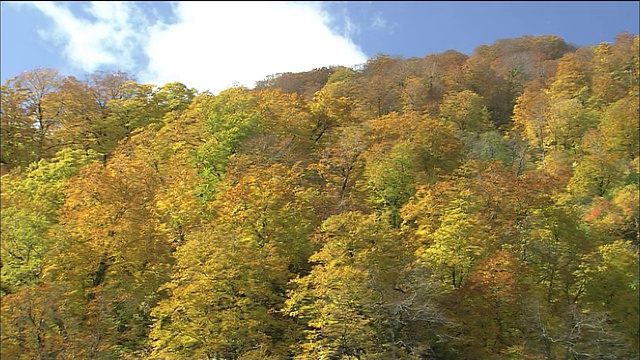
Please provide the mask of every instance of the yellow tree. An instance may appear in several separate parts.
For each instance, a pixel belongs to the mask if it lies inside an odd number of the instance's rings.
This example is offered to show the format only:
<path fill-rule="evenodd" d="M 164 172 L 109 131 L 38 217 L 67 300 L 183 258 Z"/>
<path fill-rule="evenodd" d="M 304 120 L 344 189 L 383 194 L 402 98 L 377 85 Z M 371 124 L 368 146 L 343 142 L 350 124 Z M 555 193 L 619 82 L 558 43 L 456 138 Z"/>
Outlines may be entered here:
<path fill-rule="evenodd" d="M 576 98 L 585 106 L 592 92 L 589 87 L 589 77 L 591 74 L 591 68 L 590 64 L 593 58 L 593 51 L 587 47 L 579 49 L 572 53 L 569 53 L 560 58 L 556 72 L 549 85 L 549 91 L 550 99 L 567 99 Z"/>
<path fill-rule="evenodd" d="M 0 120 L 1 128 L 0 138 L 1 150 L 1 173 L 4 174 L 13 168 L 20 166 L 26 166 L 32 161 L 36 159 L 36 149 L 33 139 L 35 135 L 35 130 L 29 120 L 26 109 L 22 105 L 26 100 L 26 92 L 12 88 L 11 83 L 6 83 L 2 85 L 0 98 L 1 104 Z"/>
<path fill-rule="evenodd" d="M 18 359 L 32 359 L 73 358 L 72 338 L 77 329 L 70 309 L 71 305 L 64 298 L 64 288 L 46 275 L 46 269 L 52 263 L 57 244 L 50 231 L 58 226 L 57 212 L 65 201 L 66 180 L 71 177 L 84 165 L 96 160 L 94 156 L 88 155 L 83 152 L 65 149 L 50 160 L 43 159 L 31 165 L 21 173 L 14 171 L 2 177 L 2 231 L 1 236 L 2 290 L 2 337 L 0 343 L 3 356 Z"/>
<path fill-rule="evenodd" d="M 36 285 L 41 279 L 44 264 L 54 244 L 48 233 L 53 226 L 58 223 L 57 212 L 65 201 L 66 180 L 71 177 L 84 165 L 96 160 L 96 154 L 87 154 L 67 149 L 59 152 L 52 160 L 42 160 L 33 164 L 22 173 L 13 172 L 2 176 L 2 284 L 3 294 L 17 291 L 20 286 Z"/>
<path fill-rule="evenodd" d="M 575 154 L 579 150 L 582 138 L 588 129 L 597 127 L 599 114 L 584 107 L 576 97 L 569 99 L 557 99 L 549 102 L 546 116 L 549 135 L 548 147 L 555 151 L 562 151 L 571 154 Z"/>
<path fill-rule="evenodd" d="M 289 291 L 284 311 L 303 326 L 304 339 L 297 350 L 296 358 L 329 358 L 350 359 L 384 357 L 408 355 L 410 350 L 403 353 L 397 345 L 403 340 L 407 340 L 406 333 L 402 333 L 403 325 L 409 327 L 416 319 L 403 318 L 400 308 L 413 315 L 412 302 L 407 300 L 416 294 L 403 294 L 394 288 L 401 280 L 400 275 L 408 254 L 398 240 L 397 235 L 385 220 L 376 215 L 367 215 L 357 212 L 345 212 L 330 217 L 321 225 L 317 240 L 322 246 L 310 259 L 314 265 L 309 274 L 292 281 L 293 289 Z M 407 321 L 398 326 L 403 320 Z"/>
<path fill-rule="evenodd" d="M 158 219 L 154 217 L 153 206 L 154 195 L 160 184 L 158 176 L 154 169 L 139 158 L 119 153 L 104 165 L 94 164 L 87 166 L 75 177 L 70 179 L 65 203 L 60 212 L 61 225 L 56 232 L 56 248 L 46 272 L 51 279 L 67 288 L 68 300 L 74 304 L 73 312 L 79 324 L 77 336 L 88 340 L 84 342 L 77 341 L 77 356 L 87 357 L 100 356 L 119 356 L 141 350 L 147 331 L 150 309 L 157 300 L 156 288 L 168 279 L 168 272 L 171 261 L 169 241 L 158 230 Z"/>
<path fill-rule="evenodd" d="M 585 153 L 576 164 L 571 178 L 567 186 L 567 190 L 580 202 L 588 202 L 597 197 L 603 197 L 618 186 L 624 184 L 625 178 L 625 165 L 629 163 L 617 154 L 607 150 L 607 145 L 599 129 L 591 129 L 585 135 L 582 140 L 582 148 Z"/>
<path fill-rule="evenodd" d="M 618 156 L 637 161 L 639 148 L 640 118 L 638 106 L 638 93 L 630 94 L 611 104 L 605 111 L 599 128 L 605 140 L 608 151 Z"/>
<path fill-rule="evenodd" d="M 362 176 L 364 163 L 362 155 L 366 148 L 366 145 L 362 128 L 355 126 L 341 128 L 337 131 L 341 135 L 333 144 L 333 146 L 323 149 L 320 153 L 318 162 L 309 166 L 310 170 L 315 170 L 318 174 L 321 180 L 322 191 L 326 193 L 328 198 L 333 198 L 333 210 L 338 211 L 354 206 L 358 203 L 360 198 L 357 195 L 357 190 L 355 186 Z"/>
<path fill-rule="evenodd" d="M 615 102 L 629 94 L 637 94 L 639 81 L 638 79 L 640 62 L 638 54 L 639 36 L 627 32 L 619 34 L 615 38 L 615 43 L 602 43 L 593 49 L 594 54 L 593 59 L 592 66 L 594 74 L 591 83 L 593 90 L 593 101 L 600 107 L 605 107 Z"/>
<path fill-rule="evenodd" d="M 476 260 L 480 258 L 489 250 L 490 238 L 486 228 L 475 218 L 473 209 L 463 208 L 460 204 L 456 205 L 452 204 L 450 209 L 446 209 L 443 215 L 438 219 L 440 224 L 434 232 L 425 234 L 418 234 L 422 241 L 422 246 L 418 249 L 416 254 L 420 265 L 432 268 L 438 280 L 455 288 L 460 288 L 467 279 L 475 264 Z"/>
<path fill-rule="evenodd" d="M 97 149 L 97 142 L 101 140 L 100 135 L 97 131 L 96 127 L 106 116 L 107 112 L 106 108 L 101 108 L 95 98 L 92 89 L 84 82 L 80 81 L 74 77 L 67 77 L 58 91 L 53 95 L 61 105 L 61 125 L 60 130 L 56 132 L 56 140 L 60 146 L 78 149 Z"/>
<path fill-rule="evenodd" d="M 243 144 L 245 148 L 243 153 L 256 158 L 254 162 L 261 162 L 266 165 L 277 163 L 292 165 L 297 162 L 304 162 L 309 161 L 309 155 L 312 150 L 314 142 L 314 120 L 310 110 L 297 94 L 287 94 L 277 90 L 268 90 L 254 93 L 257 99 L 257 107 L 260 115 L 258 120 L 263 131 Z"/>
<path fill-rule="evenodd" d="M 177 264 L 171 282 L 166 286 L 170 297 L 154 310 L 156 321 L 151 336 L 156 354 L 163 357 L 232 358 L 238 356 L 260 358 L 271 356 L 276 358 L 287 356 L 293 323 L 279 313 L 288 281 L 297 274 L 308 272 L 308 258 L 315 248 L 308 238 L 317 224 L 314 205 L 317 201 L 315 191 L 304 186 L 301 168 L 276 164 L 266 167 L 253 166 L 239 178 L 219 192 L 215 203 L 213 219 L 200 225 L 204 230 L 185 235 L 185 240 L 175 253 Z"/>
<path fill-rule="evenodd" d="M 547 110 L 549 99 L 543 88 L 542 84 L 538 82 L 534 82 L 530 86 L 526 87 L 522 95 L 518 97 L 515 105 L 513 114 L 514 130 L 520 134 L 531 146 L 536 153 L 540 164 L 545 165 L 545 158 L 549 151 L 550 134 L 547 117 Z"/>
<path fill-rule="evenodd" d="M 349 93 L 343 94 L 342 86 L 348 86 L 342 84 L 352 81 L 347 74 L 337 73 L 330 78 L 328 83 L 320 91 L 316 92 L 309 106 L 312 115 L 315 123 L 313 131 L 314 142 L 318 143 L 321 139 L 323 140 L 330 137 L 324 135 L 331 135 L 333 129 L 343 126 L 350 126 L 355 124 L 355 115 L 353 114 L 355 106 L 354 101 L 350 98 Z"/>
<path fill-rule="evenodd" d="M 152 314 L 155 319 L 149 336 L 153 351 L 151 356 L 166 359 L 196 358 L 201 359 L 239 358 L 258 359 L 286 357 L 287 353 L 285 337 L 287 326 L 274 317 L 276 304 L 281 301 L 272 288 L 274 281 L 284 282 L 287 272 L 286 263 L 269 244 L 258 248 L 252 238 L 248 238 L 237 229 L 225 224 L 204 227 L 201 231 L 186 235 L 184 244 L 175 252 L 176 262 L 170 281 L 159 290 L 167 293 L 168 298 L 160 302 L 153 310 Z"/>
<path fill-rule="evenodd" d="M 492 125 L 489 118 L 489 114 L 482 98 L 472 91 L 467 90 L 455 93 L 447 93 L 443 98 L 440 109 L 440 115 L 446 124 L 453 124 L 459 131 L 477 133 L 484 132 L 492 129 Z"/>

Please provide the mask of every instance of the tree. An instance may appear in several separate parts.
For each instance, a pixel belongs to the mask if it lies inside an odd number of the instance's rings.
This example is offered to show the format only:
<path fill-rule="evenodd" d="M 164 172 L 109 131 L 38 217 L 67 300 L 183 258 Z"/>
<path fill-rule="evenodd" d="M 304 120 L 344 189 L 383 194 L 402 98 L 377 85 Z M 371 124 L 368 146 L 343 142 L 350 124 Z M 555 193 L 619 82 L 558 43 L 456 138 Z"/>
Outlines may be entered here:
<path fill-rule="evenodd" d="M 262 130 L 260 123 L 260 114 L 256 97 L 243 88 L 233 88 L 222 92 L 217 96 L 204 98 L 197 108 L 197 118 L 205 123 L 210 136 L 206 137 L 205 142 L 198 147 L 196 154 L 199 175 L 203 178 L 201 189 L 204 199 L 212 199 L 216 186 L 223 179 L 228 162 L 228 158 L 241 150 L 243 141 Z"/>
<path fill-rule="evenodd" d="M 359 118 L 366 119 L 383 116 L 392 112 L 402 110 L 400 97 L 401 91 L 399 84 L 404 80 L 403 74 L 399 69 L 402 65 L 402 60 L 397 57 L 392 57 L 388 55 L 378 54 L 373 58 L 368 60 L 363 71 L 363 75 L 360 79 L 361 92 L 359 97 L 360 101 L 359 114 Z"/>
<path fill-rule="evenodd" d="M 425 113 L 434 118 L 438 117 L 438 108 L 444 94 L 448 92 L 459 91 L 464 90 L 464 83 L 462 67 L 468 56 L 452 49 L 440 54 L 429 54 L 419 61 L 420 69 L 416 77 L 421 80 L 423 90 L 413 98 L 415 103 L 414 107 L 418 111 L 422 109 Z"/>
<path fill-rule="evenodd" d="M 234 226 L 245 237 L 253 240 L 257 247 L 268 244 L 280 256 L 293 274 L 302 273 L 308 270 L 307 261 L 314 249 L 308 238 L 319 221 L 314 210 L 319 197 L 314 188 L 305 183 L 303 169 L 295 164 L 289 168 L 278 163 L 265 168 L 252 167 L 234 184 L 225 190 L 216 201 L 216 210 L 217 221 Z"/>
<path fill-rule="evenodd" d="M 58 225 L 57 213 L 66 200 L 65 192 L 67 179 L 75 175 L 78 170 L 87 164 L 96 161 L 95 154 L 63 149 L 51 160 L 44 159 L 32 164 L 21 172 L 13 171 L 2 177 L 2 236 L 1 242 L 2 286 L 2 354 L 11 358 L 30 359 L 67 358 L 73 357 L 72 335 L 75 330 L 69 308 L 73 306 L 64 302 L 64 288 L 52 281 L 47 275 L 47 269 L 52 263 L 52 255 L 57 249 L 56 239 L 50 234 Z"/>
<path fill-rule="evenodd" d="M 640 120 L 639 110 L 637 104 L 638 97 L 637 94 L 624 97 L 607 107 L 604 113 L 601 124 L 599 128 L 606 141 L 607 150 L 619 157 L 623 157 L 632 160 L 638 159 L 639 137 L 640 128 L 639 127 Z"/>
<path fill-rule="evenodd" d="M 638 289 L 638 248 L 629 241 L 617 240 L 607 244 L 601 245 L 589 261 L 587 273 L 589 278 L 585 291 L 585 302 L 590 310 L 594 312 L 604 312 L 605 321 L 611 328 L 611 332 L 619 336 L 614 343 L 602 350 L 621 357 L 626 356 L 632 357 L 639 354 L 638 334 L 639 308 Z"/>
<path fill-rule="evenodd" d="M 423 294 L 411 288 L 409 282 L 403 281 L 403 267 L 411 257 L 387 222 L 378 215 L 366 215 L 359 212 L 346 212 L 330 217 L 321 225 L 317 240 L 322 246 L 310 259 L 314 265 L 309 274 L 292 280 L 293 289 L 289 291 L 283 311 L 302 325 L 304 336 L 295 358 L 342 358 L 340 359 L 414 356 L 419 354 L 420 340 L 424 339 L 422 330 L 412 334 L 411 329 L 419 329 L 421 325 L 441 320 L 425 311 L 430 308 L 421 302 Z"/>
<path fill-rule="evenodd" d="M 521 95 L 524 87 L 535 78 L 545 82 L 553 73 L 553 63 L 567 53 L 571 53 L 574 49 L 563 40 L 555 36 L 544 35 L 546 36 L 524 36 L 512 39 L 501 39 L 490 45 L 484 45 L 476 47 L 473 53 L 466 61 L 463 72 L 466 88 L 475 92 L 484 99 L 493 124 L 497 128 L 505 130 L 509 127 L 516 98 Z"/>
<path fill-rule="evenodd" d="M 594 56 L 591 66 L 594 72 L 593 79 L 591 80 L 593 91 L 593 101 L 600 107 L 605 107 L 613 103 L 630 94 L 637 94 L 638 86 L 639 63 L 638 48 L 639 36 L 630 34 L 626 32 L 617 35 L 613 44 L 603 42 L 593 49 Z"/>
<path fill-rule="evenodd" d="M 60 299 L 64 296 L 62 289 L 52 284 L 43 282 L 35 286 L 26 286 L 21 288 L 15 293 L 2 296 L 1 319 L 2 331 L 0 347 L 3 356 L 12 359 L 69 359 L 81 355 L 74 352 L 74 347 L 70 338 L 73 333 L 72 323 L 65 305 Z"/>
<path fill-rule="evenodd" d="M 595 128 L 598 124 L 598 118 L 599 114 L 584 108 L 578 99 L 574 98 L 570 99 L 560 99 L 551 101 L 548 105 L 548 112 L 546 116 L 550 134 L 548 146 L 554 150 L 563 150 L 570 153 L 575 152 L 580 146 L 581 140 L 586 131 L 591 128 Z"/>
<path fill-rule="evenodd" d="M 160 114 L 163 115 L 170 112 L 186 110 L 197 94 L 197 90 L 190 88 L 183 84 L 178 82 L 169 82 L 153 90 L 152 101 L 157 107 L 161 109 Z"/>
<path fill-rule="evenodd" d="M 456 330 L 457 334 L 450 344 L 459 349 L 461 356 L 472 358 L 490 358 L 499 354 L 512 353 L 520 358 L 533 359 L 537 351 L 528 344 L 536 336 L 530 329 L 529 322 L 535 315 L 532 311 L 535 300 L 538 295 L 536 286 L 531 283 L 529 271 L 526 264 L 508 251 L 500 250 L 490 254 L 486 259 L 479 262 L 476 269 L 470 273 L 467 284 L 458 291 L 452 293 L 447 307 L 453 320 L 457 323 Z"/>
<path fill-rule="evenodd" d="M 45 263 L 54 247 L 54 241 L 48 232 L 58 223 L 57 212 L 65 201 L 66 180 L 71 177 L 83 166 L 96 160 L 95 154 L 86 154 L 66 149 L 61 151 L 51 160 L 41 160 L 31 165 L 21 173 L 15 172 L 4 175 L 2 181 L 2 294 L 17 292 L 20 287 L 37 285 L 42 279 Z"/>
<path fill-rule="evenodd" d="M 10 165 L 17 164 L 27 164 L 31 161 L 51 156 L 56 152 L 51 149 L 53 145 L 51 139 L 52 135 L 60 126 L 59 112 L 60 106 L 54 101 L 49 101 L 50 95 L 58 89 L 62 82 L 62 78 L 55 69 L 45 68 L 39 68 L 31 71 L 27 71 L 5 82 L 2 89 L 2 109 L 3 147 L 3 162 Z M 11 153 L 18 155 L 17 159 L 4 158 Z M 4 145 L 9 146 L 5 151 Z M 9 154 L 5 153 L 8 149 Z"/>
<path fill-rule="evenodd" d="M 512 140 L 507 137 L 502 135 L 497 131 L 489 131 L 480 134 L 476 139 L 469 141 L 468 148 L 468 157 L 475 159 L 481 159 L 490 163 L 492 162 L 499 161 L 506 165 L 513 165 L 516 161 L 516 155 L 514 152 L 514 145 Z"/>
<path fill-rule="evenodd" d="M 304 186 L 302 168 L 295 166 L 288 168 L 280 164 L 268 166 L 254 166 L 217 194 L 212 222 L 199 224 L 202 231 L 187 233 L 175 254 L 177 263 L 171 281 L 164 287 L 169 293 L 169 297 L 154 309 L 155 324 L 151 334 L 156 356 L 171 357 L 233 358 L 237 357 L 260 358 L 271 356 L 278 358 L 286 356 L 291 340 L 292 322 L 280 314 L 288 281 L 295 276 L 309 271 L 308 258 L 315 248 L 308 238 L 317 224 L 314 207 L 317 202 L 315 191 Z"/>
<path fill-rule="evenodd" d="M 438 280 L 449 285 L 453 288 L 460 288 L 469 275 L 476 260 L 484 253 L 488 251 L 487 246 L 489 242 L 487 231 L 471 216 L 467 215 L 467 211 L 457 206 L 449 209 L 439 218 L 440 224 L 433 233 L 424 234 L 422 247 L 417 250 L 418 262 L 427 267 L 432 268 Z"/>
<path fill-rule="evenodd" d="M 583 106 L 586 105 L 588 100 L 591 95 L 589 87 L 589 78 L 591 74 L 589 63 L 593 60 L 593 52 L 590 48 L 585 47 L 579 49 L 573 53 L 569 53 L 560 58 L 556 72 L 549 85 L 549 95 L 551 100 L 562 99 L 570 99 L 575 98 L 579 100 Z"/>
<path fill-rule="evenodd" d="M 314 122 L 313 137 L 315 144 L 330 136 L 334 129 L 343 126 L 353 126 L 355 123 L 354 109 L 356 105 L 349 95 L 348 90 L 352 75 L 345 70 L 334 74 L 320 91 L 316 92 L 309 106 Z"/>
<path fill-rule="evenodd" d="M 170 281 L 159 290 L 167 293 L 168 298 L 160 302 L 153 310 L 154 322 L 149 336 L 153 351 L 151 356 L 169 359 L 196 358 L 208 359 L 229 358 L 276 358 L 286 356 L 286 343 L 275 344 L 288 341 L 284 337 L 290 324 L 276 315 L 277 304 L 281 302 L 281 297 L 271 289 L 274 281 L 282 282 L 287 270 L 284 262 L 273 250 L 271 246 L 256 247 L 253 240 L 244 236 L 235 229 L 221 224 L 186 236 L 186 241 L 176 252 L 176 265 Z"/>
<path fill-rule="evenodd" d="M 93 89 L 88 85 L 86 81 L 81 81 L 73 77 L 67 77 L 57 92 L 53 95 L 61 105 L 61 110 L 60 114 L 61 122 L 61 126 L 55 135 L 57 143 L 62 147 L 87 150 L 90 149 L 96 150 L 101 139 L 101 135 L 98 131 L 98 126 L 108 114 L 107 108 L 101 108 L 99 104 L 95 99 Z"/>
<path fill-rule="evenodd" d="M 596 197 L 601 197 L 608 193 L 619 185 L 623 184 L 625 171 L 624 166 L 625 162 L 613 153 L 606 151 L 606 146 L 598 129 L 595 129 L 584 135 L 582 147 L 586 153 L 575 166 L 572 176 L 567 187 L 569 191 L 575 199 L 581 202 L 587 202 Z"/>
<path fill-rule="evenodd" d="M 463 132 L 481 133 L 489 130 L 493 127 L 489 121 L 489 114 L 482 98 L 472 91 L 465 90 L 461 92 L 445 94 L 440 109 L 440 116 L 446 124 L 453 124 L 459 131 Z"/>
<path fill-rule="evenodd" d="M 170 243 L 158 223 L 153 211 L 153 198 L 161 182 L 153 168 L 135 156 L 118 153 L 104 165 L 94 164 L 84 167 L 78 175 L 69 180 L 66 201 L 60 211 L 60 226 L 55 230 L 56 247 L 46 271 L 48 277 L 65 289 L 65 300 L 73 304 L 72 317 L 78 324 L 75 340 L 88 339 L 84 343 L 79 341 L 78 356 L 89 357 L 110 357 L 134 354 L 142 350 L 150 322 L 150 310 L 159 299 L 156 289 L 163 283 L 167 281 L 172 260 Z"/>
<path fill-rule="evenodd" d="M 340 137 L 335 141 L 333 146 L 322 150 L 317 164 L 313 164 L 310 168 L 316 170 L 321 179 L 322 183 L 323 189 L 329 196 L 334 198 L 335 211 L 339 211 L 352 206 L 359 202 L 359 198 L 355 194 L 357 190 L 355 186 L 361 178 L 364 165 L 362 155 L 366 148 L 366 144 L 363 131 L 360 127 L 352 126 L 339 129 Z"/>
<path fill-rule="evenodd" d="M 636 245 L 640 244 L 639 233 L 639 210 L 637 206 L 639 194 L 636 185 L 628 185 L 616 189 L 611 195 L 611 199 L 603 198 L 597 198 L 592 201 L 590 205 L 585 211 L 584 219 L 594 237 L 600 239 L 604 243 L 608 243 L 621 239 L 626 241 L 630 241 Z"/>
<path fill-rule="evenodd" d="M 306 101 L 311 100 L 314 94 L 322 88 L 333 74 L 347 68 L 339 67 L 324 67 L 314 69 L 310 71 L 297 73 L 284 73 L 271 75 L 261 81 L 256 82 L 255 89 L 259 90 L 272 89 L 279 89 L 286 93 L 297 93 L 300 97 Z"/>
<path fill-rule="evenodd" d="M 513 112 L 514 129 L 521 134 L 538 154 L 538 158 L 543 167 L 545 163 L 545 156 L 549 149 L 550 137 L 546 113 L 549 100 L 540 83 L 534 83 L 529 87 L 525 88 L 524 92 L 517 100 Z"/>
<path fill-rule="evenodd" d="M 27 111 L 22 105 L 26 100 L 26 96 L 25 91 L 18 91 L 12 88 L 10 84 L 3 84 L 1 90 L 1 132 L 0 141 L 2 174 L 13 168 L 20 166 L 25 166 L 35 159 L 36 148 L 33 139 L 35 135 L 35 131 L 28 118 Z"/>
<path fill-rule="evenodd" d="M 370 145 L 363 155 L 366 161 L 365 170 L 366 185 L 371 193 L 371 200 L 376 208 L 387 213 L 389 221 L 396 227 L 400 225 L 399 210 L 415 192 L 416 184 L 432 183 L 440 177 L 451 173 L 460 165 L 462 154 L 462 146 L 449 127 L 426 117 L 421 117 L 412 112 L 401 115 L 394 113 L 366 122 L 367 136 Z"/>
<path fill-rule="evenodd" d="M 256 158 L 255 163 L 260 157 L 266 165 L 277 163 L 292 165 L 297 162 L 309 162 L 309 154 L 312 150 L 314 145 L 314 123 L 313 116 L 308 106 L 295 94 L 288 94 L 278 90 L 266 90 L 254 93 L 258 100 L 259 122 L 262 129 L 261 133 L 248 139 L 243 145 L 245 149 L 243 153 Z"/>

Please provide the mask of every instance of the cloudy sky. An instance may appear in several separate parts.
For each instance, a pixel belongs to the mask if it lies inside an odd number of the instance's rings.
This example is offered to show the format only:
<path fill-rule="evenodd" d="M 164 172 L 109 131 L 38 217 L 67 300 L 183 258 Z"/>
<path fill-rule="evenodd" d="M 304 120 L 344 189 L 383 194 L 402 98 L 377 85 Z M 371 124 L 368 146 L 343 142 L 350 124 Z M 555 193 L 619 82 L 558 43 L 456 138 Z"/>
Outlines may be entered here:
<path fill-rule="evenodd" d="M 364 62 L 379 53 L 406 58 L 442 52 L 451 49 L 470 54 L 476 46 L 490 44 L 499 39 L 530 35 L 554 34 L 578 46 L 594 45 L 604 41 L 613 42 L 615 36 L 625 30 L 638 35 L 639 17 L 639 2 L 342 2 L 43 2 L 3 2 L 1 6 L 1 69 L 2 81 L 37 67 L 52 67 L 67 75 L 82 75 L 100 70 L 122 70 L 134 75 L 140 82 L 158 85 L 178 81 L 202 91 L 218 92 L 229 87 L 239 85 L 250 87 L 268 75 L 285 72 L 300 72 L 331 65 L 353 66 Z"/>

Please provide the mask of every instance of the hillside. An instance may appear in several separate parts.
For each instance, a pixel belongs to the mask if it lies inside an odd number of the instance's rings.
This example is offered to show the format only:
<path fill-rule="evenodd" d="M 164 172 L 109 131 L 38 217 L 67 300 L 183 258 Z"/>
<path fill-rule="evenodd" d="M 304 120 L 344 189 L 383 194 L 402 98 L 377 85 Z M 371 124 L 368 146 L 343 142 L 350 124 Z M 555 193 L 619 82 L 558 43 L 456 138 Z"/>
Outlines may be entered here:
<path fill-rule="evenodd" d="M 302 73 L 274 74 L 252 88 L 233 87 L 215 95 L 180 83 L 142 84 L 125 72 L 97 72 L 80 79 L 45 68 L 27 71 L 3 83 L 1 92 L 2 239 L 2 315 L 1 354 L 3 359 L 627 359 L 639 357 L 639 330 L 639 37 L 623 33 L 612 44 L 575 48 L 556 36 L 526 36 L 477 47 L 471 56 L 455 51 L 405 59 L 379 54 L 358 68 L 329 67 Z"/>

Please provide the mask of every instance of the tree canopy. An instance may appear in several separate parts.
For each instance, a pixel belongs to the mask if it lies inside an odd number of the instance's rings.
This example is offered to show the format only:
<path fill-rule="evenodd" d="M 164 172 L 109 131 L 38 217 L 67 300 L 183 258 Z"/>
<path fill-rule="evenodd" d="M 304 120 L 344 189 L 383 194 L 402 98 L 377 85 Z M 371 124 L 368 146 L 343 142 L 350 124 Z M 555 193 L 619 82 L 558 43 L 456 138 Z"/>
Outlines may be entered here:
<path fill-rule="evenodd" d="M 639 36 L 622 33 L 611 43 L 575 48 L 556 36 L 525 36 L 480 46 L 469 56 L 453 51 L 407 59 L 379 54 L 357 69 L 334 67 L 272 75 L 252 88 L 234 87 L 215 95 L 175 82 L 162 85 L 142 84 L 125 72 L 97 72 L 80 79 L 46 68 L 28 70 L 2 84 L 1 121 L 2 209 L 1 240 L 1 353 L 3 359 L 616 359 L 639 357 L 639 113 Z"/>

